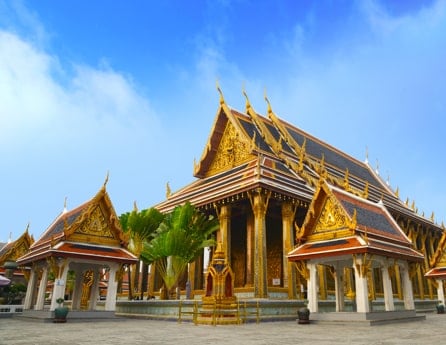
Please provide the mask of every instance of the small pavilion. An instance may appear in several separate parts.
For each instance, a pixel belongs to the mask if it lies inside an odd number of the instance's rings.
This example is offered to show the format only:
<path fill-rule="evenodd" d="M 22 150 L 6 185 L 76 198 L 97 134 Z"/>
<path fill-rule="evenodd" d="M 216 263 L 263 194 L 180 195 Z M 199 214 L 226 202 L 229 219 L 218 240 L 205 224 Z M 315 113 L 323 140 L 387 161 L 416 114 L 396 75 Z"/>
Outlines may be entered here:
<path fill-rule="evenodd" d="M 104 184 L 101 189 L 92 199 L 69 211 L 65 207 L 63 211 L 47 229 L 39 239 L 30 247 L 29 251 L 17 260 L 18 265 L 26 267 L 30 270 L 27 293 L 25 298 L 24 307 L 25 311 L 29 310 L 40 311 L 45 310 L 45 298 L 51 300 L 49 310 L 53 311 L 58 305 L 56 300 L 61 297 L 67 299 L 71 296 L 71 311 L 103 311 L 114 312 L 116 301 L 118 282 L 126 266 L 138 262 L 137 258 L 126 249 L 127 239 L 124 235 Z M 106 285 L 105 306 L 98 307 L 101 285 Z M 67 282 L 70 273 L 73 278 L 70 289 Z M 54 277 L 54 284 L 49 284 L 50 271 Z M 48 288 L 50 292 L 48 297 Z"/>
<path fill-rule="evenodd" d="M 441 304 L 445 305 L 445 294 L 446 268 L 446 232 L 444 232 L 442 238 L 441 238 L 436 251 L 429 264 L 431 268 L 425 275 L 426 277 L 431 279 L 434 281 L 437 288 L 437 293 L 438 299 Z"/>
<path fill-rule="evenodd" d="M 415 271 L 417 263 L 423 262 L 423 255 L 414 249 L 411 242 L 391 216 L 381 202 L 376 203 L 359 197 L 328 184 L 321 178 L 305 219 L 301 227 L 296 226 L 296 247 L 288 254 L 288 259 L 295 263 L 300 273 L 307 279 L 308 299 L 308 307 L 313 314 L 319 312 L 318 295 L 319 284 L 318 267 L 326 267 L 334 282 L 336 312 L 345 312 L 345 295 L 354 298 L 354 313 L 368 313 L 372 311 L 370 301 L 376 299 L 373 291 L 383 291 L 385 311 L 396 311 L 390 275 L 396 274 L 394 267 L 398 267 L 402 287 L 405 310 L 415 311 L 410 272 Z M 345 286 L 353 286 L 355 291 L 344 291 Z M 374 282 L 381 282 L 382 287 L 370 286 Z"/>
<path fill-rule="evenodd" d="M 26 285 L 26 280 L 28 277 L 23 276 L 27 271 L 21 270 L 18 266 L 16 260 L 27 252 L 34 241 L 33 237 L 29 233 L 29 224 L 24 232 L 20 237 L 15 240 L 10 240 L 0 248 L 0 275 L 6 276 L 7 278 L 11 279 L 13 283 L 21 283 Z"/>

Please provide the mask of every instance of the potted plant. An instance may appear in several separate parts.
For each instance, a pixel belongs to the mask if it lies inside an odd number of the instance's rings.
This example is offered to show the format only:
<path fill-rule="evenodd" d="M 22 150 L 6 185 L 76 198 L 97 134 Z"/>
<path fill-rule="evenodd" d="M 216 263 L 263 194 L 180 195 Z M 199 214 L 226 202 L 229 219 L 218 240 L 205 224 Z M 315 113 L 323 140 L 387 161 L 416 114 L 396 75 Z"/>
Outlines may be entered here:
<path fill-rule="evenodd" d="M 440 303 L 436 305 L 437 313 L 438 314 L 444 314 L 445 310 L 445 308 L 444 304 Z"/>
<path fill-rule="evenodd" d="M 68 307 L 67 307 L 63 305 L 64 301 L 64 298 L 60 297 L 55 301 L 57 302 L 59 306 L 55 308 L 54 313 L 54 322 L 57 323 L 65 323 L 68 312 Z"/>
<path fill-rule="evenodd" d="M 310 315 L 310 311 L 307 306 L 307 301 L 305 301 L 303 307 L 299 308 L 297 313 L 298 315 L 298 324 L 309 324 L 310 322 L 309 317 Z"/>

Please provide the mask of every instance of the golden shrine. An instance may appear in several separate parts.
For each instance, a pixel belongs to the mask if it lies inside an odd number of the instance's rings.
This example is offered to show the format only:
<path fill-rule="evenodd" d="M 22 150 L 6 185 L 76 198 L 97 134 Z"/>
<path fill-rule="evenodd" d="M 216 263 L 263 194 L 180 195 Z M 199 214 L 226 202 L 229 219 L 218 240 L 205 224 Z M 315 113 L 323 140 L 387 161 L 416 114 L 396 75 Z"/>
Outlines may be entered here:
<path fill-rule="evenodd" d="M 39 239 L 30 246 L 29 250 L 17 259 L 17 264 L 24 269 L 28 269 L 29 273 L 28 286 L 24 303 L 24 315 L 31 317 L 38 317 L 45 318 L 50 317 L 58 304 L 57 300 L 61 298 L 70 301 L 70 318 L 83 318 L 100 314 L 96 312 L 103 312 L 100 317 L 114 316 L 118 284 L 121 280 L 123 272 L 126 266 L 137 262 L 137 258 L 127 250 L 127 239 L 122 232 L 119 221 L 105 187 L 107 180 L 93 198 L 71 210 L 64 209 L 42 235 Z M 103 305 L 99 305 L 101 288 L 105 288 L 104 300 Z M 50 283 L 50 276 L 54 277 Z"/>
<path fill-rule="evenodd" d="M 205 294 L 202 298 L 202 310 L 198 312 L 195 322 L 205 324 L 239 324 L 241 321 L 236 297 L 234 294 L 234 275 L 228 263 L 220 242 L 217 247 L 205 277 L 206 284 L 205 289 Z"/>
<path fill-rule="evenodd" d="M 416 308 L 415 303 L 436 302 L 438 298 L 435 280 L 425 278 L 444 232 L 444 226 L 436 223 L 433 215 L 429 217 L 419 214 L 414 202 L 400 200 L 398 188 L 392 188 L 366 160 L 360 161 L 316 138 L 278 117 L 265 96 L 267 112 L 266 116 L 260 115 L 254 110 L 245 92 L 246 108 L 243 113 L 228 106 L 219 87 L 220 101 L 214 123 L 200 160 L 194 163 L 195 181 L 175 192 L 168 191 L 167 199 L 154 207 L 164 213 L 188 200 L 205 213 L 211 213 L 218 217 L 221 226 L 216 238 L 221 244 L 234 275 L 234 295 L 242 299 L 291 300 L 303 300 L 310 296 L 313 310 L 318 310 L 318 301 L 339 301 L 331 310 L 371 311 L 377 308 L 387 310 Z M 192 296 L 206 296 L 205 272 L 208 266 L 209 256 L 205 251 L 202 257 L 193 264 L 189 273 Z M 162 285 L 156 274 L 151 276 L 154 292 Z"/>

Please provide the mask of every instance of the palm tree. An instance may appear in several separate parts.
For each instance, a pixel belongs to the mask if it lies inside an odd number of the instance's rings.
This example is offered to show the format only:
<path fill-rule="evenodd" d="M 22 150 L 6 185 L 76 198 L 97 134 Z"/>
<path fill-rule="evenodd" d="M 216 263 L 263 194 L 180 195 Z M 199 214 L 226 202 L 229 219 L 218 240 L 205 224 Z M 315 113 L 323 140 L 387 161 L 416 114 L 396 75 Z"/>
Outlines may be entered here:
<path fill-rule="evenodd" d="M 159 226 L 165 216 L 154 208 L 144 209 L 139 212 L 135 202 L 133 211 L 120 215 L 120 222 L 124 232 L 128 233 L 130 238 L 129 243 L 129 250 L 139 258 L 143 249 L 144 243 L 150 240 L 151 236 Z M 133 299 L 133 289 L 139 279 L 138 275 L 138 271 L 135 266 L 129 271 L 129 299 Z M 143 299 L 143 295 L 146 287 L 148 269 L 147 265 L 143 260 L 142 275 L 142 282 L 140 290 L 140 298 Z"/>
<path fill-rule="evenodd" d="M 154 234 L 153 239 L 149 242 L 145 242 L 141 257 L 146 263 L 154 263 L 163 280 L 169 295 L 175 285 L 177 285 L 180 278 L 185 271 L 187 264 L 193 262 L 201 255 L 203 248 L 214 245 L 215 241 L 211 235 L 219 228 L 218 220 L 212 216 L 207 216 L 198 210 L 188 202 L 183 205 L 177 206 L 170 214 L 166 215 L 163 221 Z"/>

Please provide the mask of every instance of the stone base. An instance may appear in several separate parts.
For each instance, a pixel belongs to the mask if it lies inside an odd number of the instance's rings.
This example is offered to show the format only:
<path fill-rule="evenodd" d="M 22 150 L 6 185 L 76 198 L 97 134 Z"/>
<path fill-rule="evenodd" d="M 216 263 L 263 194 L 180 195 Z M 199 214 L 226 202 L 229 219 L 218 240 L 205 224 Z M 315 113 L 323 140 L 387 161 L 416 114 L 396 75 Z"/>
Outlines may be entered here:
<path fill-rule="evenodd" d="M 312 322 L 319 323 L 330 323 L 339 324 L 346 323 L 350 324 L 374 325 L 403 322 L 418 321 L 425 320 L 427 316 L 418 314 L 417 315 L 415 310 L 407 310 L 405 311 L 394 311 L 372 312 L 365 313 L 353 312 L 340 312 L 318 313 L 311 313 L 310 318 Z"/>
<path fill-rule="evenodd" d="M 105 320 L 118 319 L 114 311 L 72 311 L 70 310 L 68 314 L 66 319 L 68 322 L 77 321 L 93 320 L 96 321 Z M 18 319 L 27 321 L 44 322 L 54 322 L 55 318 L 54 315 L 54 311 L 46 310 L 23 310 L 23 313 L 14 315 L 13 317 Z"/>

